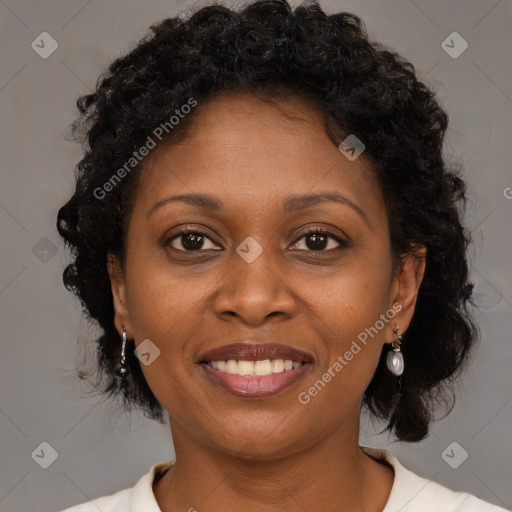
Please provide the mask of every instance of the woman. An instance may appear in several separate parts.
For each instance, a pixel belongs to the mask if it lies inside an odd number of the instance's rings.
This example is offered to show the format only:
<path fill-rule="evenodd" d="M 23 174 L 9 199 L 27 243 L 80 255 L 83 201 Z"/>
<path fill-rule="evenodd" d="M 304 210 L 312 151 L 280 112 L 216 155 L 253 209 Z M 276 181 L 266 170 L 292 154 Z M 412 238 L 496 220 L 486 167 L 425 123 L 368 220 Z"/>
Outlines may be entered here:
<path fill-rule="evenodd" d="M 160 422 L 167 411 L 177 459 L 157 464 L 132 487 L 67 510 L 77 512 L 130 510 L 134 512 L 248 510 L 404 512 L 504 511 L 467 493 L 457 492 L 410 472 L 388 451 L 359 446 L 360 411 L 364 407 L 402 441 L 416 442 L 427 437 L 435 401 L 449 400 L 452 380 L 464 370 L 478 333 L 466 307 L 471 298 L 466 250 L 471 237 L 462 226 L 457 207 L 465 198 L 465 181 L 442 160 L 442 144 L 448 118 L 429 89 L 416 78 L 413 66 L 393 52 L 368 41 L 362 21 L 347 12 L 328 16 L 316 3 L 292 10 L 285 0 L 264 0 L 237 11 L 218 6 L 203 7 L 188 19 L 170 18 L 150 27 L 154 31 L 125 56 L 114 61 L 94 92 L 79 99 L 80 116 L 73 127 L 86 152 L 78 166 L 76 192 L 59 211 L 57 225 L 75 257 L 64 273 L 65 286 L 80 297 L 87 312 L 104 330 L 98 341 L 98 366 L 102 392 L 117 395 Z"/>

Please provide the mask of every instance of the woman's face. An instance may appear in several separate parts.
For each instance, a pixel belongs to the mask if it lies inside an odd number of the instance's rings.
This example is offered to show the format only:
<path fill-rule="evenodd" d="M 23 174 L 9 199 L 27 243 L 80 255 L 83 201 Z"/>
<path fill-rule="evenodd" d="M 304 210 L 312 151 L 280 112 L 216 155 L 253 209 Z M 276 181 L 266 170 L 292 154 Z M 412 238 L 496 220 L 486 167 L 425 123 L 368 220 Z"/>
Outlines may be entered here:
<path fill-rule="evenodd" d="M 343 428 L 357 433 L 362 396 L 373 375 L 384 343 L 392 341 L 395 321 L 404 333 L 410 321 L 422 272 L 421 264 L 407 265 L 400 275 L 393 272 L 388 223 L 382 191 L 364 154 L 351 162 L 328 138 L 319 112 L 296 99 L 279 104 L 291 118 L 250 94 L 223 95 L 197 108 L 188 136 L 179 144 L 155 149 L 149 157 L 135 199 L 127 235 L 125 276 L 111 272 L 117 327 L 121 333 L 123 324 L 138 347 L 143 341 L 141 366 L 151 390 L 169 413 L 171 424 L 191 434 L 197 441 L 227 453 L 278 456 L 306 448 Z M 236 343 L 260 345 L 271 342 L 302 351 L 307 363 L 293 370 L 282 370 L 278 362 L 256 364 L 260 371 L 276 371 L 255 384 L 256 377 L 240 376 L 205 366 L 203 355 L 210 350 Z M 168 198 L 184 194 L 209 196 L 202 204 Z M 335 194 L 340 200 L 300 200 L 304 195 Z M 269 352 L 253 359 L 286 359 L 286 354 Z M 309 227 L 332 233 L 319 235 L 305 233 Z M 285 371 L 293 371 L 298 376 L 283 380 Z M 192 234 L 178 235 L 179 229 L 188 227 Z"/>

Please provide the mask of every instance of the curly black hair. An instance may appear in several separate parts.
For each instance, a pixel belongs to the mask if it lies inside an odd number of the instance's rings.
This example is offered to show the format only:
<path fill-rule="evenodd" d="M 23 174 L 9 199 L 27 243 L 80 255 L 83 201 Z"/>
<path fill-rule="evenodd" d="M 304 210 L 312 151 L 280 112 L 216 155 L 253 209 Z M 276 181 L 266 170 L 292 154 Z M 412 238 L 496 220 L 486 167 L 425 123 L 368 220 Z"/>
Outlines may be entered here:
<path fill-rule="evenodd" d="M 86 314 L 100 325 L 103 333 L 97 340 L 97 387 L 104 395 L 122 397 L 125 407 L 139 406 L 147 417 L 162 421 L 163 409 L 146 382 L 133 350 L 128 350 L 127 363 L 131 371 L 127 386 L 114 375 L 120 352 L 120 337 L 115 327 L 113 301 L 107 267 L 108 254 L 114 254 L 124 262 L 126 229 L 144 158 L 105 194 L 98 192 L 145 142 L 156 126 L 166 122 L 192 99 L 200 104 L 220 94 L 246 90 L 269 102 L 294 95 L 312 103 L 323 113 L 330 138 L 339 145 L 341 134 L 355 134 L 366 145 L 365 154 L 371 160 L 385 197 L 394 262 L 400 262 L 420 245 L 427 247 L 426 267 L 414 314 L 401 346 L 407 367 L 398 390 L 397 380 L 384 366 L 389 344 L 385 345 L 376 371 L 363 397 L 363 404 L 401 441 L 417 442 L 427 436 L 436 405 L 454 398 L 454 386 L 466 365 L 479 333 L 470 313 L 472 286 L 468 279 L 467 249 L 472 237 L 460 221 L 466 205 L 466 185 L 458 165 L 445 163 L 441 150 L 449 118 L 432 91 L 417 79 L 413 65 L 392 50 L 369 40 L 363 21 L 349 12 L 327 15 L 316 2 L 304 3 L 293 10 L 286 0 L 259 0 L 236 10 L 214 3 L 187 16 L 170 17 L 150 26 L 151 30 L 125 55 L 117 59 L 99 76 L 94 93 L 78 97 L 79 117 L 71 124 L 73 140 L 82 144 L 84 156 L 75 168 L 76 188 L 71 198 L 58 210 L 57 228 L 74 258 L 62 273 L 65 287 L 77 295 Z M 193 111 L 172 130 L 168 130 L 161 142 L 172 144 L 185 134 Z"/>

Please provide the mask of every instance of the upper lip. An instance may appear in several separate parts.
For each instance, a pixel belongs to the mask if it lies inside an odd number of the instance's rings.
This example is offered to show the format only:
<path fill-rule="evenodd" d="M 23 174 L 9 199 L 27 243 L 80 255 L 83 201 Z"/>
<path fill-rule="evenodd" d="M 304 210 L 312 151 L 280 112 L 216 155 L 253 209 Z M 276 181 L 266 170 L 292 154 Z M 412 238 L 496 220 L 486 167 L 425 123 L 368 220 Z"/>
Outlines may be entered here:
<path fill-rule="evenodd" d="M 243 360 L 254 361 L 268 359 L 282 359 L 303 362 L 311 362 L 313 357 L 302 351 L 292 347 L 280 344 L 272 343 L 255 343 L 236 343 L 215 348 L 203 354 L 199 362 L 235 360 Z"/>

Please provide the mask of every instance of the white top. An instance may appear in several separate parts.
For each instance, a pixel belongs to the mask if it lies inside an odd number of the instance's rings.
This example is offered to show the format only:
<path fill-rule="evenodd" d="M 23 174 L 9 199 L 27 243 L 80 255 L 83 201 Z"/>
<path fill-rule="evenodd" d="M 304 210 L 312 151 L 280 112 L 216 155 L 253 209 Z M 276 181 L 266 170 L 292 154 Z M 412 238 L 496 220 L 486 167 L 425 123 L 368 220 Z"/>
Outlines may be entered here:
<path fill-rule="evenodd" d="M 387 450 L 360 446 L 366 453 L 376 459 L 384 459 L 394 468 L 395 476 L 388 502 L 381 512 L 507 512 L 506 509 L 491 504 L 465 492 L 456 492 L 440 484 L 422 477 L 407 469 Z M 65 509 L 61 512 L 118 512 L 161 512 L 154 495 L 152 488 L 154 478 L 172 466 L 176 459 L 163 462 L 153 465 L 147 474 L 141 477 L 134 487 L 125 489 L 111 495 L 100 497 L 94 500 Z"/>

